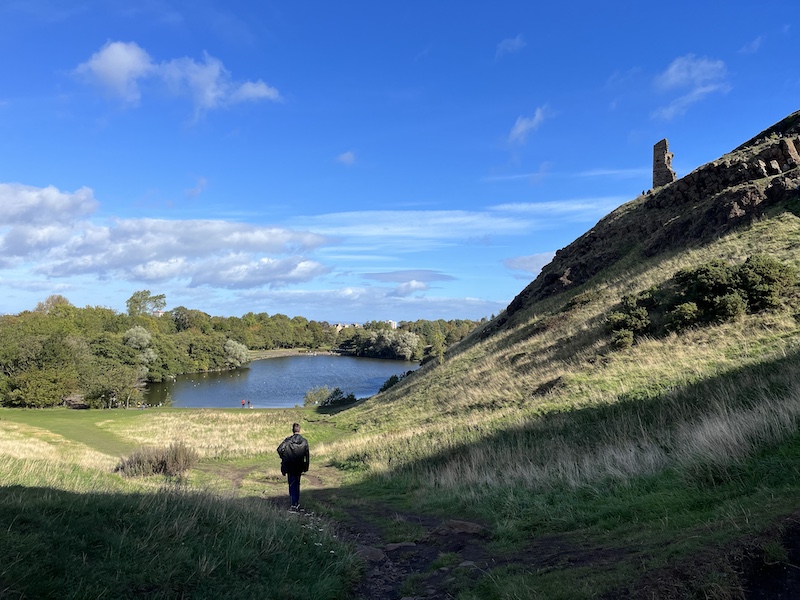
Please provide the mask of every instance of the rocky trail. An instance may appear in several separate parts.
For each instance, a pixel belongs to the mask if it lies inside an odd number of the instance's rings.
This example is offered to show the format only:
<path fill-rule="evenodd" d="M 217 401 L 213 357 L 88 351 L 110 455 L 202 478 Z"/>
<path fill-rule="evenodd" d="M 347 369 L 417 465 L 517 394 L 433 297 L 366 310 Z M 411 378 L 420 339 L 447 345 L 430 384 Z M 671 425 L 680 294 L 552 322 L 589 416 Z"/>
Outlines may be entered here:
<path fill-rule="evenodd" d="M 374 599 L 401 600 L 422 599 L 441 600 L 455 598 L 456 590 L 474 586 L 480 578 L 498 564 L 488 547 L 489 531 L 478 523 L 454 519 L 443 519 L 404 512 L 375 503 L 346 504 L 337 502 L 335 495 L 319 491 L 313 494 L 314 502 L 334 506 L 340 514 L 338 532 L 341 538 L 353 543 L 366 565 L 364 575 L 354 592 L 354 597 L 360 600 Z"/>

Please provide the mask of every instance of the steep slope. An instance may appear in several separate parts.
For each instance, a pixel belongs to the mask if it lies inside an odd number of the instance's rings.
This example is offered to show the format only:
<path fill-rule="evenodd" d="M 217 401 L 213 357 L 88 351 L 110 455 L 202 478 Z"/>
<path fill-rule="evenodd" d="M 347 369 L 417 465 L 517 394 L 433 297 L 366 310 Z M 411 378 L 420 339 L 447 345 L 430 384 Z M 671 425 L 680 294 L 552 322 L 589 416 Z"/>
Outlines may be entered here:
<path fill-rule="evenodd" d="M 495 325 L 500 326 L 531 303 L 587 282 L 604 269 L 633 252 L 652 257 L 671 251 L 698 247 L 764 215 L 769 208 L 796 197 L 800 184 L 800 110 L 723 157 L 700 167 L 674 183 L 649 192 L 615 210 L 603 219 L 592 229 L 565 248 L 557 252 L 554 260 L 543 269 L 540 275 L 515 298 Z"/>
<path fill-rule="evenodd" d="M 623 205 L 562 251 L 497 319 L 448 352 L 442 364 L 428 364 L 393 388 L 333 417 L 357 433 L 345 442 L 328 447 L 320 454 L 353 475 L 353 481 L 423 509 L 470 517 L 487 524 L 497 545 L 522 557 L 543 537 L 558 535 L 597 551 L 592 556 L 603 557 L 612 546 L 615 561 L 584 565 L 554 563 L 543 570 L 521 561 L 518 570 L 487 573 L 484 597 L 510 597 L 496 581 L 548 597 L 635 597 L 672 598 L 705 596 L 717 586 L 727 591 L 715 597 L 741 597 L 747 578 L 742 566 L 767 546 L 785 563 L 791 559 L 778 532 L 783 518 L 796 512 L 800 483 L 800 294 L 796 287 L 779 306 L 732 320 L 641 339 L 627 349 L 616 348 L 605 327 L 609 313 L 619 309 L 623 296 L 656 287 L 670 287 L 676 272 L 720 259 L 735 266 L 755 254 L 765 254 L 800 269 L 799 113 L 795 113 L 729 154 L 664 187 Z"/>

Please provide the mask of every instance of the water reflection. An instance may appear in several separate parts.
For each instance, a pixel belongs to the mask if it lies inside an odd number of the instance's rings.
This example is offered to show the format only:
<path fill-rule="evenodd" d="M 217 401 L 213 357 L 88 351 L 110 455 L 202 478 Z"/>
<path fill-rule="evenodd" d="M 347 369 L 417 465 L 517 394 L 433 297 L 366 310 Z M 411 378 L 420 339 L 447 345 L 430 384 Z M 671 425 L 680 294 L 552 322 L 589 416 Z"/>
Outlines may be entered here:
<path fill-rule="evenodd" d="M 288 408 L 303 404 L 304 395 L 309 389 L 322 386 L 339 387 L 346 394 L 352 393 L 359 398 L 374 395 L 389 377 L 403 374 L 418 367 L 418 363 L 412 362 L 359 358 L 331 355 L 300 355 L 254 361 L 244 368 L 226 372 L 193 374 L 178 376 L 175 380 L 151 385 L 147 393 L 147 402 L 153 406 L 171 400 L 172 407 L 199 408 L 241 408 L 243 400 L 254 408 Z"/>

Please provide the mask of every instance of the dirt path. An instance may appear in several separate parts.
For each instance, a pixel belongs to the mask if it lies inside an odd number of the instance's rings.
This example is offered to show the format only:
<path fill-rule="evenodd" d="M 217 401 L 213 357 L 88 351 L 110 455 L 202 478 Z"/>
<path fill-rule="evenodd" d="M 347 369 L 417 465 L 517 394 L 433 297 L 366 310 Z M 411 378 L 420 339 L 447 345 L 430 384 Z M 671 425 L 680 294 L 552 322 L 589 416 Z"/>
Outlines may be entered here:
<path fill-rule="evenodd" d="M 354 544 L 366 565 L 364 576 L 353 593 L 357 600 L 427 598 L 435 600 L 455 598 L 456 590 L 474 586 L 477 580 L 497 564 L 486 546 L 489 539 L 489 531 L 480 524 L 452 519 L 443 519 L 400 511 L 374 502 L 341 502 L 335 490 L 314 490 L 308 494 L 310 503 L 326 507 L 338 516 L 339 537 Z"/>
<path fill-rule="evenodd" d="M 523 565 L 529 570 L 561 568 L 567 566 L 609 566 L 629 551 L 619 548 L 599 549 L 590 545 L 577 544 L 562 536 L 550 535 L 533 538 L 528 545 L 509 554 L 497 553 L 490 530 L 482 524 L 451 517 L 438 517 L 401 510 L 377 500 L 354 497 L 337 486 L 330 485 L 337 475 L 320 468 L 315 476 L 305 475 L 300 504 L 306 508 L 298 514 L 298 518 L 316 518 L 321 514 L 335 526 L 339 538 L 354 545 L 365 564 L 365 573 L 352 594 L 356 600 L 455 599 L 460 592 L 473 589 L 496 568 L 506 565 Z M 287 501 L 284 485 L 267 492 L 266 496 L 278 506 L 284 507 Z M 280 489 L 280 496 L 272 495 Z"/>
<path fill-rule="evenodd" d="M 460 592 L 476 589 L 498 567 L 516 565 L 530 572 L 589 568 L 595 570 L 612 572 L 625 562 L 633 564 L 648 552 L 645 547 L 597 546 L 569 536 L 545 535 L 532 537 L 526 545 L 509 554 L 500 554 L 489 529 L 478 523 L 399 510 L 376 499 L 355 497 L 335 484 L 337 475 L 321 468 L 315 474 L 304 477 L 300 503 L 307 508 L 295 514 L 298 519 L 323 519 L 333 525 L 339 538 L 354 545 L 365 564 L 364 574 L 351 596 L 357 600 L 440 600 L 456 598 Z M 779 537 L 788 552 L 788 560 L 765 568 L 761 559 L 740 565 L 743 598 L 758 600 L 763 598 L 800 599 L 800 555 L 800 516 L 798 512 Z M 622 588 L 601 595 L 606 600 L 630 600 L 641 597 L 664 598 L 683 598 L 703 579 L 697 575 L 705 570 L 717 570 L 727 551 L 739 554 L 735 544 L 729 549 L 717 549 L 712 556 L 696 556 L 679 565 L 673 565 L 645 573 Z M 285 481 L 268 481 L 266 490 L 263 479 L 256 477 L 261 497 L 283 508 L 288 508 Z M 257 469 L 245 467 L 228 472 L 230 482 L 235 489 L 252 480 Z"/>

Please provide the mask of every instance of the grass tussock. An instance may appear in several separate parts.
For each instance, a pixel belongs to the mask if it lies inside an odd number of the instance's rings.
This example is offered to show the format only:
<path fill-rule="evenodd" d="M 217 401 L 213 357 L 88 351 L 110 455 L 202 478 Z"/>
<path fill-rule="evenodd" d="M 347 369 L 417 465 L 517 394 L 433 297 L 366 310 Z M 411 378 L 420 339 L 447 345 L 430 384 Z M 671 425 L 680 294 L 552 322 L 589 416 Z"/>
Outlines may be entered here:
<path fill-rule="evenodd" d="M 181 441 L 171 443 L 168 447 L 146 447 L 137 449 L 129 457 L 124 459 L 116 466 L 115 471 L 120 473 L 124 476 L 129 477 L 156 475 L 163 475 L 170 477 L 181 475 L 196 465 L 199 459 L 198 452 Z"/>

